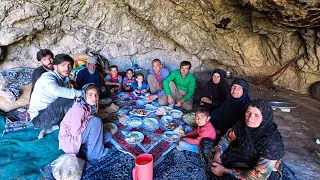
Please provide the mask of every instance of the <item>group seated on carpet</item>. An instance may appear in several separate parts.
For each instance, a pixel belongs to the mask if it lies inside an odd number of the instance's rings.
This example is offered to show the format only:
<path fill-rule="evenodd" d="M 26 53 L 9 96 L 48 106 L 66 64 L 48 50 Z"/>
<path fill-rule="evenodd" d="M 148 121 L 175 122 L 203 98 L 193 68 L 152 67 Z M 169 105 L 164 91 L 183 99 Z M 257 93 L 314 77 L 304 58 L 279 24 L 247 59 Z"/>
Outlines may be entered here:
<path fill-rule="evenodd" d="M 104 76 L 95 70 L 97 61 L 94 57 L 87 57 L 86 68 L 79 71 L 74 88 L 70 84 L 69 77 L 74 61 L 68 54 L 58 54 L 52 59 L 53 71 L 44 72 L 35 83 L 28 112 L 35 127 L 41 129 L 39 138 L 57 129 L 60 124 L 59 139 L 59 148 L 69 154 L 77 154 L 85 156 L 90 160 L 99 159 L 107 153 L 108 149 L 104 149 L 104 144 L 112 136 L 110 132 L 103 133 L 103 126 L 100 118 L 95 115 L 98 109 L 99 96 L 102 98 L 111 96 L 117 92 L 124 91 L 143 93 L 150 91 L 151 95 L 146 98 L 148 102 L 158 100 L 159 105 L 167 105 L 181 107 L 186 110 L 193 110 L 193 97 L 196 84 L 195 77 L 190 73 L 191 65 L 190 61 L 181 61 L 180 69 L 170 72 L 161 66 L 161 61 L 155 58 L 152 62 L 152 67 L 147 77 L 147 82 L 143 82 L 145 75 L 137 73 L 134 79 L 134 70 L 128 69 L 124 78 L 118 73 L 118 67 L 114 65 L 110 67 L 110 73 Z M 253 174 L 265 179 L 270 175 L 273 167 L 283 156 L 284 151 L 281 136 L 272 120 L 272 109 L 267 102 L 260 100 L 250 102 L 248 83 L 242 79 L 235 79 L 230 87 L 225 80 L 225 72 L 219 68 L 212 72 L 210 79 L 205 86 L 205 95 L 201 98 L 201 102 L 205 107 L 196 111 L 196 122 L 198 126 L 196 130 L 182 135 L 181 140 L 177 148 L 199 153 L 199 146 L 201 156 L 208 170 L 207 175 L 215 179 L 220 179 L 216 176 L 222 176 L 228 178 L 241 178 Z M 212 154 L 213 146 L 222 137 L 215 149 L 215 155 Z M 268 147 L 273 147 L 273 143 L 278 146 L 273 151 Z M 267 168 L 261 164 L 268 164 Z M 258 152 L 254 151 L 259 148 Z"/>

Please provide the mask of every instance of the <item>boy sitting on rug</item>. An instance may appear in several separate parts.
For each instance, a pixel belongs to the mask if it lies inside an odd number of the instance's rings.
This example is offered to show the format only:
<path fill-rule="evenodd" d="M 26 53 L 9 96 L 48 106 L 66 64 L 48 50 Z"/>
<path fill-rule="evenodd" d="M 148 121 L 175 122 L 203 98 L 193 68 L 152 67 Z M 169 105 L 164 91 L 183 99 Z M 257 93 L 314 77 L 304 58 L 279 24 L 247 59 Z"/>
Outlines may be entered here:
<path fill-rule="evenodd" d="M 180 136 L 181 136 L 179 143 L 179 145 L 177 145 L 177 149 L 180 150 L 187 150 L 192 152 L 199 153 L 199 145 L 202 138 L 209 138 L 215 140 L 216 138 L 216 133 L 214 128 L 210 122 L 209 110 L 205 107 L 204 106 L 200 106 L 196 111 L 196 122 L 198 126 L 197 129 L 194 130 L 185 134 L 184 132 L 180 132 Z"/>
<path fill-rule="evenodd" d="M 119 73 L 118 75 L 118 67 L 114 65 L 113 64 L 110 68 L 110 73 L 106 76 L 105 81 L 106 86 L 107 88 L 107 92 L 115 93 L 116 92 L 121 90 L 122 84 L 122 77 Z"/>
<path fill-rule="evenodd" d="M 126 74 L 126 75 L 123 80 L 123 92 L 131 92 L 133 88 L 133 85 L 136 81 L 134 77 L 134 73 L 132 69 L 127 69 Z"/>
<path fill-rule="evenodd" d="M 145 81 L 144 83 L 144 75 L 139 73 L 139 74 L 136 75 L 136 81 L 137 82 L 133 83 L 133 91 L 137 93 L 138 95 L 146 93 L 148 91 L 149 87 Z"/>

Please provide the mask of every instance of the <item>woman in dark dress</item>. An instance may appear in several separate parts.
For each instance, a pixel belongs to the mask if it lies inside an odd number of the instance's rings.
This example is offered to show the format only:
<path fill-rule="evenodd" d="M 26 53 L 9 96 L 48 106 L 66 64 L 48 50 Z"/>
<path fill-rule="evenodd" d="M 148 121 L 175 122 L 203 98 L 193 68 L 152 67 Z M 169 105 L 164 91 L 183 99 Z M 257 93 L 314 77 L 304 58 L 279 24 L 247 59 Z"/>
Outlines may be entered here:
<path fill-rule="evenodd" d="M 217 141 L 223 135 L 227 132 L 227 130 L 237 123 L 239 121 L 244 121 L 244 116 L 248 103 L 249 105 L 250 99 L 248 94 L 249 92 L 249 84 L 243 79 L 235 79 L 231 85 L 227 99 L 223 104 L 214 110 L 210 113 L 211 117 L 211 120 L 210 120 L 212 124 L 216 130 L 217 134 Z"/>
<path fill-rule="evenodd" d="M 230 85 L 226 82 L 225 78 L 226 76 L 226 72 L 220 69 L 215 69 L 211 74 L 211 78 L 205 85 L 205 96 L 201 98 L 201 100 L 200 104 L 203 105 L 207 106 L 208 109 L 212 111 L 213 110 L 219 106 L 224 102 L 225 102 L 230 89 Z"/>
<path fill-rule="evenodd" d="M 284 146 L 280 132 L 278 130 L 277 126 L 273 121 L 273 113 L 269 102 L 262 100 L 254 100 L 249 105 L 244 115 L 245 117 L 245 121 L 239 121 L 236 125 L 229 129 L 227 133 L 222 137 L 218 144 L 213 149 L 212 142 L 205 138 L 201 143 L 201 157 L 204 162 L 208 179 L 279 179 L 280 175 L 278 172 L 281 159 L 284 155 Z"/>

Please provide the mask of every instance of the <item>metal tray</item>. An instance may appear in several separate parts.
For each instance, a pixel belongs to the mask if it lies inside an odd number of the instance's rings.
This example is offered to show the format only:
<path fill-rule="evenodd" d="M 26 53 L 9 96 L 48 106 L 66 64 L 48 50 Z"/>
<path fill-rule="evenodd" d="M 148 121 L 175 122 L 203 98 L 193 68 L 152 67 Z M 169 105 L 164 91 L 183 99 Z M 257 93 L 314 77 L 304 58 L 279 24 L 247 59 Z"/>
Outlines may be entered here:
<path fill-rule="evenodd" d="M 298 106 L 291 103 L 285 102 L 272 101 L 270 102 L 269 102 L 272 108 L 287 109 L 293 109 L 298 107 Z"/>

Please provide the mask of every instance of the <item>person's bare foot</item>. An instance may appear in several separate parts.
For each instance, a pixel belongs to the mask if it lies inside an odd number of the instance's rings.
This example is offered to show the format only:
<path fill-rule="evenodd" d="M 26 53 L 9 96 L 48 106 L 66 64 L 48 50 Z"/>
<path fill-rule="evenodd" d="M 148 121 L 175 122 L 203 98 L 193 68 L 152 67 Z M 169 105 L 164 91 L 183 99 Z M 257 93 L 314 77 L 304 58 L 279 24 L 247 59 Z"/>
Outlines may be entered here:
<path fill-rule="evenodd" d="M 59 129 L 59 126 L 57 125 L 53 126 L 51 128 L 47 129 L 45 129 L 41 130 L 41 131 L 38 136 L 38 139 L 42 139 L 44 136 L 45 135 L 50 133 L 54 131 Z"/>
<path fill-rule="evenodd" d="M 177 144 L 176 149 L 179 151 L 183 151 L 183 149 L 180 149 L 182 148 L 178 145 Z"/>

